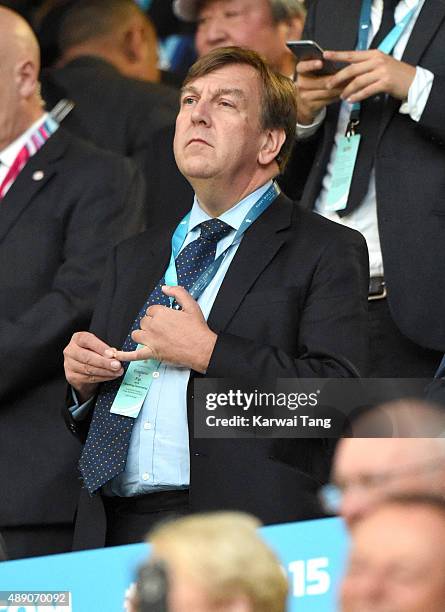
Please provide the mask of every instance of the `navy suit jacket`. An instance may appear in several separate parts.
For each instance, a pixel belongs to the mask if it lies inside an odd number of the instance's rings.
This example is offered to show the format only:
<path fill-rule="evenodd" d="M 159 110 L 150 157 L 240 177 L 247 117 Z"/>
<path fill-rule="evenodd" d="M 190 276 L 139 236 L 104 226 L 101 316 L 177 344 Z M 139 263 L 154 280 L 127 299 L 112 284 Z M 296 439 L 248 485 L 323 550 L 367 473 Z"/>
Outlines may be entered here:
<path fill-rule="evenodd" d="M 230 265 L 208 318 L 208 325 L 219 335 L 207 371 L 207 377 L 234 378 L 253 381 L 283 377 L 349 377 L 366 371 L 368 263 L 365 241 L 359 233 L 342 227 L 305 210 L 281 194 L 246 233 Z M 315 490 L 329 475 L 330 447 L 324 440 L 261 440 L 235 439 L 213 440 L 195 439 L 193 433 L 193 381 L 198 374 L 192 371 L 188 389 L 188 411 L 191 467 L 190 500 L 192 510 L 235 509 L 253 512 L 267 524 L 320 516 Z M 118 246 L 111 257 L 90 330 L 113 346 L 121 346 L 138 311 L 169 264 L 171 231 L 153 232 L 145 233 Z M 81 424 L 71 421 L 71 428 L 80 433 Z"/>

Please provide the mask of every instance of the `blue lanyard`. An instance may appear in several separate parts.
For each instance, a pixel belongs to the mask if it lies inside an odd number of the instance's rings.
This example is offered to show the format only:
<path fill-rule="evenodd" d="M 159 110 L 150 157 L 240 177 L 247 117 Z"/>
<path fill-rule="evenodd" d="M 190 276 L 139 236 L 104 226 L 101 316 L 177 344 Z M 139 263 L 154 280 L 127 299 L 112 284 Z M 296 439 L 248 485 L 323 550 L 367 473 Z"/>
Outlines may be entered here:
<path fill-rule="evenodd" d="M 244 233 L 271 204 L 280 193 L 280 187 L 274 182 L 250 209 L 244 218 L 231 243 L 210 265 L 197 280 L 189 290 L 190 295 L 196 300 L 200 297 L 206 288 L 214 278 L 222 263 L 232 247 L 239 243 Z M 171 243 L 171 255 L 169 265 L 165 275 L 165 284 L 172 286 L 177 286 L 177 273 L 175 261 L 184 243 L 189 230 L 190 213 L 188 213 L 177 227 L 173 235 Z M 171 305 L 173 301 L 171 298 Z"/>
<path fill-rule="evenodd" d="M 388 34 L 378 47 L 379 50 L 386 54 L 390 55 L 414 16 L 418 8 L 420 0 Z M 368 49 L 369 30 L 371 23 L 371 18 L 372 0 L 363 0 L 361 10 L 358 33 L 358 40 L 356 50 L 361 51 Z M 360 101 L 353 104 L 351 111 L 351 116 L 348 127 L 347 133 L 354 134 L 354 127 L 359 124 L 359 120 L 361 105 Z"/>

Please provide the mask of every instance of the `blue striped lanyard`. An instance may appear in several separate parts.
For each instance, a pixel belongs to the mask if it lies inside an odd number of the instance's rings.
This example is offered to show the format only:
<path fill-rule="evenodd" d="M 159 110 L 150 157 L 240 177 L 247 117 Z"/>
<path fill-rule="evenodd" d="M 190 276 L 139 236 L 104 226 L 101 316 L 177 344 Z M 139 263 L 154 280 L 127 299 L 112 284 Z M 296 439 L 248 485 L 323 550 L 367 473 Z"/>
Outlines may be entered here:
<path fill-rule="evenodd" d="M 417 11 L 420 0 L 388 34 L 378 47 L 378 50 L 386 54 L 390 55 L 397 44 Z M 369 30 L 371 25 L 371 20 L 372 0 L 363 0 L 361 10 L 360 18 L 359 22 L 358 39 L 356 50 L 361 51 L 368 49 Z M 361 102 L 355 102 L 352 107 L 350 118 L 347 129 L 346 134 L 350 136 L 354 134 L 356 128 L 360 120 Z"/>
<path fill-rule="evenodd" d="M 189 290 L 190 295 L 197 301 L 215 276 L 231 248 L 239 243 L 244 233 L 256 220 L 272 203 L 280 193 L 280 188 L 274 181 L 264 194 L 258 199 L 245 216 L 230 245 L 218 256 L 202 274 Z M 169 265 L 165 275 L 165 284 L 171 286 L 177 286 L 178 283 L 176 265 L 175 261 L 178 256 L 187 236 L 189 229 L 190 213 L 188 213 L 177 227 L 173 235 L 171 243 L 171 255 Z M 170 297 L 172 305 L 173 300 Z"/>

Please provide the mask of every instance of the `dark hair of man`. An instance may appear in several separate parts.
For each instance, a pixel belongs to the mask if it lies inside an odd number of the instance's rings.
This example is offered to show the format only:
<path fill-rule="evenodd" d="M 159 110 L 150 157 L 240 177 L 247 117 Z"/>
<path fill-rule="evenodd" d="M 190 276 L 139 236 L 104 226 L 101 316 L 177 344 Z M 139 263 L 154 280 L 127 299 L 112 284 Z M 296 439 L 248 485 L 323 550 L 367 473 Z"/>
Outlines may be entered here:
<path fill-rule="evenodd" d="M 61 21 L 58 39 L 59 48 L 63 52 L 88 41 L 112 34 L 116 27 L 136 12 L 142 12 L 134 0 L 77 0 L 70 5 Z"/>
<path fill-rule="evenodd" d="M 190 69 L 183 83 L 183 88 L 193 81 L 228 65 L 234 65 L 238 64 L 250 66 L 257 72 L 260 80 L 262 93 L 260 123 L 262 129 L 284 129 L 286 139 L 276 159 L 281 173 L 283 172 L 291 153 L 295 140 L 297 113 L 294 86 L 290 79 L 274 71 L 256 52 L 238 47 L 227 47 L 216 49 L 199 59 Z"/>

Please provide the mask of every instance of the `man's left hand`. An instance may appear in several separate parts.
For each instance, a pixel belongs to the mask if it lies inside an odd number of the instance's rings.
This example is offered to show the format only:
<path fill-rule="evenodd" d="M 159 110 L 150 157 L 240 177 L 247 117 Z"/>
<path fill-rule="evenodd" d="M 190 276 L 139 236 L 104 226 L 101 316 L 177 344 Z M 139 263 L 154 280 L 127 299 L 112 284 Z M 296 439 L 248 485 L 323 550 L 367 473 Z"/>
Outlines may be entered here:
<path fill-rule="evenodd" d="M 402 101 L 407 99 L 409 89 L 416 75 L 416 68 L 376 49 L 364 51 L 325 51 L 323 58 L 338 62 L 348 62 L 348 66 L 342 69 L 330 78 L 327 87 L 332 89 L 344 88 L 340 97 L 350 103 L 359 102 L 377 94 L 384 93 Z"/>
<path fill-rule="evenodd" d="M 184 366 L 202 373 L 206 372 L 217 337 L 209 328 L 198 304 L 183 287 L 174 287 L 164 286 L 162 290 L 164 294 L 175 299 L 183 310 L 177 310 L 160 305 L 149 306 L 145 317 L 141 321 L 141 329 L 132 333 L 133 340 L 144 347 L 131 352 L 116 351 L 114 358 L 120 361 L 129 361 L 153 359 L 172 364 Z"/>

